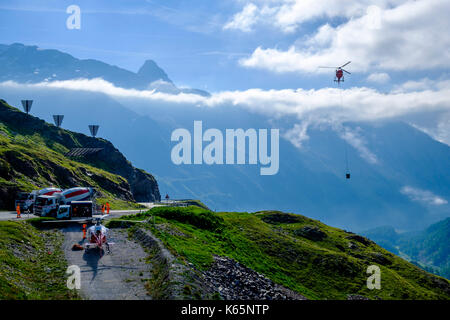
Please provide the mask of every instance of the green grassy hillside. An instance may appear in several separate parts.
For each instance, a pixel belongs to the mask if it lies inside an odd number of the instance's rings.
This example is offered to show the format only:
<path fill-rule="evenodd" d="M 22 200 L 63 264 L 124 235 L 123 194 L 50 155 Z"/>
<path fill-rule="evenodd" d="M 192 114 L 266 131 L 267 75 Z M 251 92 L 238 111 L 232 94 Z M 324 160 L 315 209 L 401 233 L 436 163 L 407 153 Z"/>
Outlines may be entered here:
<path fill-rule="evenodd" d="M 156 180 L 150 175 L 132 167 L 120 153 L 109 142 L 92 138 L 66 130 L 58 128 L 41 120 L 23 113 L 0 100 L 0 209 L 14 209 L 14 200 L 18 191 L 29 191 L 49 186 L 68 188 L 76 186 L 91 186 L 95 188 L 100 199 L 111 203 L 113 209 L 118 209 L 137 206 L 135 196 L 140 194 L 140 190 L 134 187 L 126 177 L 125 167 L 134 172 L 139 171 L 142 176 L 139 181 L 143 185 L 154 184 L 156 192 L 157 188 Z M 99 155 L 95 157 L 80 159 L 71 159 L 64 155 L 73 147 L 91 146 L 92 143 L 98 143 L 100 147 L 110 148 L 108 155 Z M 116 166 L 121 167 L 124 172 L 119 172 Z"/>
<path fill-rule="evenodd" d="M 285 286 L 311 299 L 346 299 L 349 294 L 357 294 L 373 299 L 450 299 L 450 283 L 445 279 L 430 274 L 385 250 L 373 242 L 361 236 L 328 226 L 320 222 L 300 215 L 271 211 L 251 213 L 241 212 L 220 212 L 216 213 L 197 207 L 178 208 L 158 207 L 141 214 L 121 217 L 126 220 L 149 220 L 145 225 L 180 259 L 193 264 L 200 269 L 206 270 L 213 260 L 213 255 L 227 256 L 263 274 L 275 282 Z M 369 265 L 378 265 L 381 270 L 381 290 L 369 290 L 366 285 L 367 277 L 366 270 Z"/>
<path fill-rule="evenodd" d="M 68 276 L 65 273 L 67 268 L 67 264 L 61 246 L 63 239 L 62 233 L 55 231 L 40 231 L 29 224 L 24 222 L 0 221 L 0 300 L 7 299 L 45 299 L 74 299 L 79 298 L 77 292 L 68 290 L 66 286 L 66 280 Z"/>

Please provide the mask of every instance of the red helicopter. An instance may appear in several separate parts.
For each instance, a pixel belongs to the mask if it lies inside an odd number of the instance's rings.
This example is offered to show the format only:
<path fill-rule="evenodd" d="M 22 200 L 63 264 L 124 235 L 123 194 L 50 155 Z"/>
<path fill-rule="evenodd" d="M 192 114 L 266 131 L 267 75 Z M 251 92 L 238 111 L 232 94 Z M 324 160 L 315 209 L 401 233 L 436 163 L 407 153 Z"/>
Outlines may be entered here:
<path fill-rule="evenodd" d="M 348 62 L 341 66 L 337 67 L 319 66 L 319 68 L 330 68 L 335 69 L 335 77 L 334 81 L 340 84 L 340 82 L 344 82 L 344 73 L 342 72 L 345 72 L 349 74 L 352 74 L 349 72 L 342 68 L 351 63 L 351 61 L 348 61 Z"/>
<path fill-rule="evenodd" d="M 345 73 L 352 74 L 349 72 L 342 68 L 344 67 L 351 63 L 351 61 L 348 61 L 348 62 L 338 67 L 319 66 L 319 68 L 330 68 L 335 69 L 335 77 L 334 81 L 337 82 L 338 86 L 339 86 L 341 82 L 344 82 L 344 71 Z M 346 179 L 350 179 L 350 172 L 348 167 L 348 163 L 347 146 L 345 150 L 346 169 L 346 173 L 345 175 Z M 342 95 L 341 97 L 341 104 L 342 102 Z"/>
<path fill-rule="evenodd" d="M 101 224 L 101 220 L 107 216 L 105 215 L 94 219 L 96 224 L 92 226 L 88 229 L 88 242 L 84 244 L 86 252 L 93 247 L 98 249 L 101 253 L 103 249 L 103 245 L 105 245 L 108 253 L 110 253 L 110 245 L 115 244 L 107 241 L 108 229 Z"/>

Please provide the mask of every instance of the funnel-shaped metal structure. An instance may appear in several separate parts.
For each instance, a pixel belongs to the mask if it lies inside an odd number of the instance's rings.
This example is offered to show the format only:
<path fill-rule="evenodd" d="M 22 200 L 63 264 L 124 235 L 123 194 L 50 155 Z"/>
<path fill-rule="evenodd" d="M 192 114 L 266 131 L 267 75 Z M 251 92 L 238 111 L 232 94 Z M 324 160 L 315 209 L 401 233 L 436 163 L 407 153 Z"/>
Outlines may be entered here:
<path fill-rule="evenodd" d="M 31 105 L 32 107 L 33 100 L 21 100 L 21 102 L 23 106 L 24 111 L 28 114 L 31 110 Z"/>
<path fill-rule="evenodd" d="M 99 125 L 89 125 L 89 128 L 92 136 L 95 137 L 96 137 L 99 127 Z"/>
<path fill-rule="evenodd" d="M 57 127 L 61 127 L 62 122 L 64 117 L 64 115 L 53 115 L 54 122 Z"/>

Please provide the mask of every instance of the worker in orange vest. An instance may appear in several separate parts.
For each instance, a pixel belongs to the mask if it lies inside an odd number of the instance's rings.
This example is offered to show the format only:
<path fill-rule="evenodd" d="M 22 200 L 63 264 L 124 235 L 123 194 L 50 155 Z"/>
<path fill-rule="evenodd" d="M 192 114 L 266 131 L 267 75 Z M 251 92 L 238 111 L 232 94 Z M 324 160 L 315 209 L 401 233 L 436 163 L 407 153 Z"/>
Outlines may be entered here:
<path fill-rule="evenodd" d="M 106 202 L 107 215 L 108 214 L 110 213 L 110 206 L 109 202 Z"/>
<path fill-rule="evenodd" d="M 17 218 L 21 218 L 20 205 L 21 204 L 17 204 L 16 210 L 17 214 Z"/>
<path fill-rule="evenodd" d="M 105 206 L 103 203 L 102 208 L 102 214 L 104 214 L 105 210 Z"/>
<path fill-rule="evenodd" d="M 86 239 L 86 229 L 87 225 L 85 224 L 84 224 L 82 226 L 83 230 L 82 228 L 83 232 L 83 240 Z"/>

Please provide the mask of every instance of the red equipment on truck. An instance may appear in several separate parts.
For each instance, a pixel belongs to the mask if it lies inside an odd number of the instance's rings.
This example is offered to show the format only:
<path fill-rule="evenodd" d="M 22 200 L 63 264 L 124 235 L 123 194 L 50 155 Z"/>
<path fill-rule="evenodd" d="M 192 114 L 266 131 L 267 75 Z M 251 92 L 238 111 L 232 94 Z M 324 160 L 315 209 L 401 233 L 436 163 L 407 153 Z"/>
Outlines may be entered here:
<path fill-rule="evenodd" d="M 52 195 L 42 195 L 37 197 L 34 207 L 34 214 L 41 216 L 46 216 L 57 217 L 58 210 L 61 205 L 69 205 L 73 202 L 79 202 L 83 201 L 84 203 L 89 202 L 93 208 L 92 201 L 88 201 L 92 198 L 94 192 L 93 188 L 83 187 L 76 187 L 74 188 L 67 189 L 61 192 L 55 193 Z"/>

